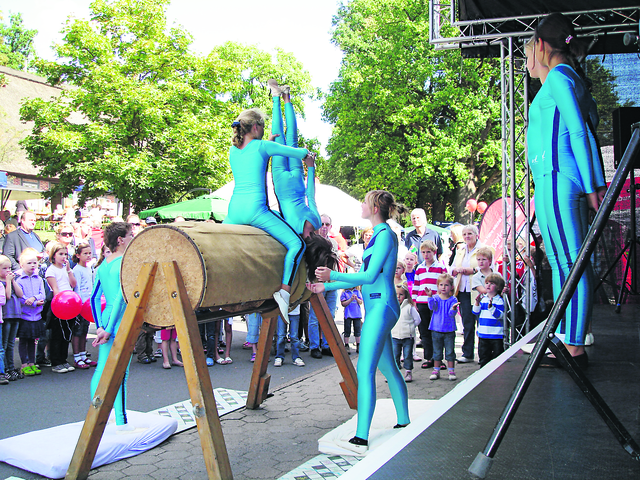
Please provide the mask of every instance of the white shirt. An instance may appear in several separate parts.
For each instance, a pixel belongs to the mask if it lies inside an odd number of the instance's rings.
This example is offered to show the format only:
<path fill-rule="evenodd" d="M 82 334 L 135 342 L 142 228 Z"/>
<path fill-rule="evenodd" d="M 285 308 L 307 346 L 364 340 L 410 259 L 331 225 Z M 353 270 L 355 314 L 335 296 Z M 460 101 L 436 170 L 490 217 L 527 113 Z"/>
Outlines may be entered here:
<path fill-rule="evenodd" d="M 64 268 L 60 268 L 54 265 L 50 265 L 47 269 L 45 274 L 45 278 L 49 278 L 51 277 L 55 278 L 59 292 L 70 290 L 74 290 L 70 287 L 69 276 L 65 266 Z"/>

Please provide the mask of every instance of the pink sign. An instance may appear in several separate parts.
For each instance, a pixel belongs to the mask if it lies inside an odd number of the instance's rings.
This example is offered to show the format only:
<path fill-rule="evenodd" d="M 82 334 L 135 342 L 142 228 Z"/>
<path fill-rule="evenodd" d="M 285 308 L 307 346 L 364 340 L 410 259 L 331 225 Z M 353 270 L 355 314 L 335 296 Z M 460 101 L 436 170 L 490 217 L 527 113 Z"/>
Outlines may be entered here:
<path fill-rule="evenodd" d="M 480 240 L 483 245 L 491 247 L 495 252 L 495 261 L 502 260 L 504 239 L 503 224 L 504 215 L 503 208 L 503 199 L 498 199 L 491 203 L 486 210 L 481 220 L 479 231 L 480 231 Z M 522 204 L 516 203 L 515 215 L 516 232 L 522 232 L 527 221 L 524 209 Z M 509 216 L 511 198 L 506 197 L 507 209 L 507 220 L 510 220 Z M 531 213 L 533 215 L 534 209 L 533 198 L 530 205 Z"/>

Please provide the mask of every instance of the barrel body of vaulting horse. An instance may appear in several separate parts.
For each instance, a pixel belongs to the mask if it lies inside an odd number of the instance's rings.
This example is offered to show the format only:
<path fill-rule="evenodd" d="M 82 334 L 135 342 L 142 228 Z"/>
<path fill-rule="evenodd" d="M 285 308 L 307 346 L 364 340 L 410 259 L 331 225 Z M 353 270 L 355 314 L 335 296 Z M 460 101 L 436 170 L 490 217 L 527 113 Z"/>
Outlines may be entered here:
<path fill-rule="evenodd" d="M 208 222 L 183 222 L 175 224 L 147 227 L 131 241 L 122 259 L 121 280 L 124 298 L 127 303 L 134 293 L 141 266 L 145 263 L 175 261 L 179 267 L 192 308 L 207 308 L 213 312 L 231 312 L 258 310 L 262 306 L 273 303 L 272 296 L 280 287 L 286 250 L 280 243 L 262 230 L 248 226 L 220 224 Z M 147 308 L 144 315 L 145 322 L 159 327 L 172 325 L 173 321 L 163 269 L 158 268 Z M 291 305 L 297 303 L 305 295 L 306 265 L 302 262 L 292 286 Z"/>

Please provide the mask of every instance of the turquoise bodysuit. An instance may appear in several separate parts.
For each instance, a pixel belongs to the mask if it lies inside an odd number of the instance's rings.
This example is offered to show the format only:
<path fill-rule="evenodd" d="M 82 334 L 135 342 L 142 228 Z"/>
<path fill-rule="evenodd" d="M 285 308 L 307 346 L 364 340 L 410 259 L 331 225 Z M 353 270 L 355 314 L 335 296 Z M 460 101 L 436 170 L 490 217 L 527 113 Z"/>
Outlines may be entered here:
<path fill-rule="evenodd" d="M 99 382 L 126 308 L 126 304 L 122 295 L 120 280 L 120 271 L 122 260 L 122 255 L 110 261 L 107 260 L 101 264 L 96 273 L 96 280 L 91 298 L 91 307 L 97 328 L 102 328 L 111 335 L 106 343 L 100 345 L 97 366 L 91 381 L 91 397 L 93 398 Z M 116 425 L 123 425 L 127 423 L 126 410 L 126 385 L 129 373 L 129 366 L 127 366 L 122 382 L 118 390 L 114 404 L 114 408 L 116 415 Z M 104 293 L 106 304 L 104 311 L 101 311 L 101 298 Z"/>
<path fill-rule="evenodd" d="M 280 156 L 274 156 L 272 160 L 272 174 L 275 193 L 284 219 L 291 225 L 298 234 L 302 234 L 305 221 L 309 221 L 313 226 L 315 231 L 321 227 L 321 219 L 318 213 L 315 198 L 315 167 L 309 167 L 306 190 L 304 182 L 304 169 L 301 161 L 297 158 Z M 298 147 L 297 123 L 295 113 L 291 103 L 285 103 L 285 115 L 287 126 L 287 131 L 285 137 L 279 96 L 273 96 L 273 105 L 272 133 L 281 135 L 274 140 L 279 144 Z"/>
<path fill-rule="evenodd" d="M 366 313 L 366 320 L 363 324 L 361 332 L 360 352 L 357 367 L 358 389 L 358 410 L 356 436 L 367 441 L 376 401 L 375 372 L 378 367 L 387 380 L 397 414 L 398 424 L 405 425 L 409 423 L 407 387 L 393 355 L 391 331 L 399 318 L 400 310 L 394 283 L 394 278 L 397 261 L 398 241 L 396 235 L 386 223 L 380 223 L 374 227 L 374 233 L 363 255 L 363 263 L 360 272 L 349 274 L 331 271 L 330 278 L 336 282 L 324 283 L 326 291 L 349 288 L 361 285 Z"/>
<path fill-rule="evenodd" d="M 588 206 L 586 194 L 595 192 L 597 188 L 605 184 L 594 135 L 587 126 L 587 119 L 594 118 L 593 101 L 582 80 L 570 66 L 561 64 L 551 70 L 530 108 L 527 141 L 529 153 L 529 162 L 536 186 L 535 197 L 536 214 L 553 274 L 553 289 L 556 300 L 581 247 L 588 230 Z M 565 343 L 572 345 L 583 345 L 591 315 L 593 300 L 593 272 L 590 265 L 580 281 L 557 332 L 565 335 Z"/>
<path fill-rule="evenodd" d="M 305 243 L 290 225 L 268 207 L 266 188 L 266 171 L 269 158 L 276 155 L 293 157 L 300 160 L 308 154 L 307 149 L 284 146 L 274 142 L 254 139 L 241 150 L 234 146 L 230 148 L 229 159 L 235 183 L 234 190 L 229 205 L 228 214 L 223 223 L 249 225 L 259 228 L 265 231 L 283 245 L 287 250 L 283 271 L 282 284 L 291 286 L 303 254 L 305 250 Z"/>

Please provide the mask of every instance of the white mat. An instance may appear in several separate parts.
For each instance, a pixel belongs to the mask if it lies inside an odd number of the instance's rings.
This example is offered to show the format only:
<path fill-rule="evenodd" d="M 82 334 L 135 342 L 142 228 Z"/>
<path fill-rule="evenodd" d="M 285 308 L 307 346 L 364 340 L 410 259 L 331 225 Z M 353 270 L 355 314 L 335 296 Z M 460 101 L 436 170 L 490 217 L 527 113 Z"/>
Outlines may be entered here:
<path fill-rule="evenodd" d="M 397 417 L 394 405 L 392 399 L 379 399 L 377 401 L 368 441 L 370 445 L 365 455 L 368 455 L 404 429 L 393 429 L 397 422 Z M 329 432 L 319 439 L 318 443 L 320 452 L 325 454 L 340 455 L 355 455 L 352 451 L 347 450 L 337 444 L 340 441 L 347 441 L 352 438 L 355 434 L 357 422 L 357 413 L 348 421 Z M 416 419 L 431 408 L 438 400 L 413 400 L 409 399 L 409 413 L 412 420 Z"/>
<path fill-rule="evenodd" d="M 77 422 L 19 435 L 0 441 L 0 460 L 19 468 L 51 478 L 63 478 L 68 470 L 84 422 Z M 117 433 L 113 413 L 106 427 L 92 466 L 94 468 L 139 454 L 160 444 L 177 430 L 177 420 L 153 413 L 146 413 L 127 411 L 129 422 L 137 427 L 135 431 L 123 433 Z"/>

